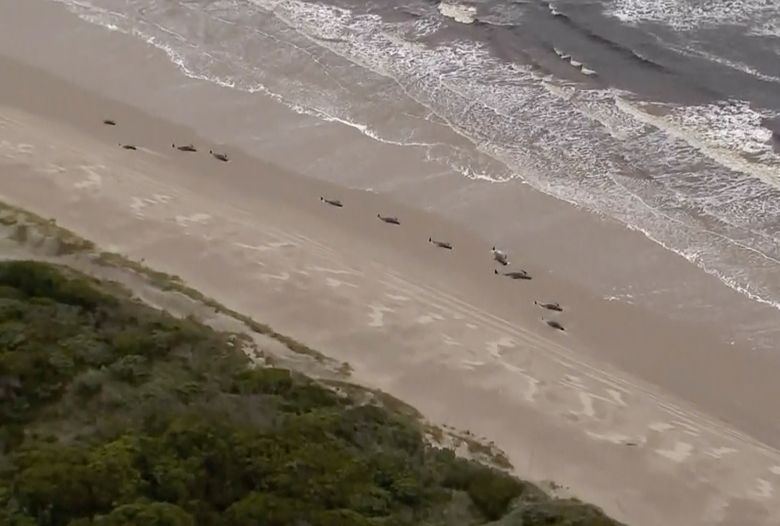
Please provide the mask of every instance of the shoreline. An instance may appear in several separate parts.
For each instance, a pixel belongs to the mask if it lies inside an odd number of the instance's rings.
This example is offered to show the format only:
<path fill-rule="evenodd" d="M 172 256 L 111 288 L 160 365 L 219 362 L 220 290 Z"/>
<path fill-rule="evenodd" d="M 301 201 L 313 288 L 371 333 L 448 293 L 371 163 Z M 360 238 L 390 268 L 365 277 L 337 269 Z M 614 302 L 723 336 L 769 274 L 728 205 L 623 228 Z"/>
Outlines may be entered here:
<path fill-rule="evenodd" d="M 488 242 L 464 227 L 382 196 L 308 179 L 228 148 L 232 162 L 222 165 L 205 155 L 210 143 L 189 130 L 86 91 L 4 57 L 0 62 L 11 81 L 0 89 L 0 139 L 7 141 L 0 156 L 6 175 L 0 198 L 57 221 L 109 250 L 148 260 L 151 267 L 182 276 L 185 282 L 234 310 L 259 319 L 355 367 L 356 379 L 409 401 L 431 419 L 488 435 L 507 451 L 521 476 L 554 479 L 621 520 L 637 524 L 712 524 L 743 506 L 778 515 L 772 497 L 751 497 L 758 479 L 772 483 L 771 461 L 780 464 L 776 450 L 735 432 L 740 429 L 774 447 L 780 439 L 777 428 L 763 416 L 771 412 L 775 361 L 759 356 L 736 355 L 698 324 L 671 324 L 652 313 L 597 301 L 583 288 L 550 275 L 535 261 L 527 266 L 536 279 L 524 285 L 493 277 Z M 548 295 L 565 302 L 567 334 L 556 334 L 538 320 L 542 313 L 531 301 Z M 192 157 L 169 150 L 170 141 L 196 142 L 202 151 Z M 434 250 L 426 240 L 430 234 L 456 243 L 452 254 Z M 374 218 L 377 211 L 401 217 L 402 227 L 394 231 Z M 320 194 L 341 198 L 347 206 L 338 210 L 320 204 Z M 622 331 L 606 340 L 598 334 L 620 319 Z M 690 372 L 705 363 L 714 369 L 691 379 Z M 137 142 L 140 151 L 123 151 L 117 142 Z M 116 130 L 100 124 L 107 116 L 118 120 Z M 751 379 L 753 384 L 728 385 L 728 381 Z M 660 507 L 670 515 L 653 516 Z M 669 372 L 669 360 L 679 368 Z M 625 445 L 637 439 L 641 447 Z M 695 472 L 695 482 L 683 480 Z"/>
<path fill-rule="evenodd" d="M 281 155 L 274 161 L 294 172 L 364 189 L 376 189 L 383 193 L 410 192 L 409 199 L 419 207 L 433 206 L 436 212 L 453 219 L 447 208 L 460 207 L 466 213 L 454 219 L 462 224 L 472 221 L 504 190 L 514 192 L 514 187 L 523 183 L 561 200 L 620 221 L 621 227 L 634 228 L 725 284 L 749 297 L 754 292 L 780 309 L 779 265 L 771 240 L 773 200 L 770 186 L 764 205 L 753 210 L 753 223 L 766 225 L 768 237 L 760 241 L 762 228 L 751 234 L 752 228 L 737 217 L 731 217 L 717 202 L 733 202 L 737 195 L 718 195 L 702 201 L 703 210 L 685 197 L 689 191 L 672 192 L 678 177 L 662 177 L 667 170 L 707 174 L 727 166 L 733 175 L 713 185 L 712 192 L 735 177 L 742 180 L 756 191 L 748 182 L 771 169 L 769 165 L 749 167 L 725 145 L 710 141 L 686 125 L 677 130 L 675 111 L 654 105 L 662 100 L 681 104 L 681 112 L 693 111 L 716 129 L 729 122 L 720 134 L 746 146 L 747 137 L 766 132 L 766 128 L 743 129 L 730 119 L 715 118 L 716 107 L 707 106 L 712 93 L 684 94 L 690 86 L 677 85 L 673 90 L 654 91 L 646 101 L 653 109 L 619 89 L 626 77 L 626 69 L 637 64 L 606 60 L 598 65 L 598 79 L 592 80 L 550 52 L 546 43 L 539 49 L 534 37 L 517 39 L 497 28 L 494 42 L 523 49 L 509 61 L 518 61 L 519 71 L 498 83 L 493 104 L 479 95 L 474 106 L 457 95 L 471 90 L 484 95 L 491 89 L 478 80 L 483 75 L 465 75 L 461 67 L 472 53 L 447 55 L 448 39 L 464 30 L 485 46 L 486 56 L 474 61 L 501 79 L 502 45 L 491 45 L 481 26 L 468 28 L 448 21 L 433 5 L 417 14 L 433 25 L 432 34 L 442 33 L 442 40 L 429 50 L 432 69 L 429 76 L 416 63 L 418 52 L 398 69 L 388 62 L 383 67 L 350 47 L 323 37 L 316 28 L 305 23 L 305 5 L 266 5 L 257 9 L 237 4 L 233 9 L 219 4 L 188 13 L 211 31 L 225 35 L 224 43 L 211 42 L 187 23 L 181 26 L 181 40 L 155 27 L 157 22 L 176 33 L 176 19 L 189 10 L 172 9 L 166 13 L 150 11 L 128 12 L 128 20 L 116 20 L 108 13 L 90 15 L 70 0 L 63 0 L 69 10 L 91 24 L 131 37 L 161 50 L 184 76 L 230 88 L 230 91 L 255 93 L 248 98 L 274 100 L 301 117 L 290 119 L 315 129 L 325 121 L 342 128 L 341 132 L 306 133 L 307 139 L 286 141 L 317 150 L 316 156 L 325 162 L 313 170 L 295 156 Z M 610 275 L 597 281 L 598 274 L 592 267 L 587 268 L 588 282 L 603 294 L 645 304 L 652 303 L 661 311 L 676 303 L 691 304 L 713 287 L 700 277 L 685 295 L 675 295 L 663 290 L 626 290 L 628 285 L 645 282 L 640 272 L 627 281 L 617 282 Z M 438 165 L 438 171 L 430 166 L 423 172 L 402 173 L 385 168 L 379 163 L 364 160 L 380 157 L 382 148 L 367 148 L 365 158 L 333 152 L 371 143 L 369 136 L 376 142 L 400 146 L 402 150 L 417 150 L 418 164 Z M 276 154 L 263 144 L 269 138 L 262 127 L 235 118 L 231 126 L 210 137 L 241 146 L 258 158 L 269 159 Z M 431 187 L 445 190 L 430 203 L 431 195 L 417 195 L 427 175 L 456 178 L 455 188 L 469 186 L 463 179 L 480 179 L 478 186 L 493 187 L 483 204 L 471 206 L 472 192 L 449 192 L 444 181 Z M 503 245 L 513 234 L 501 225 L 524 217 L 514 211 L 501 214 L 494 225 L 479 230 L 482 235 Z M 549 112 L 524 111 L 537 105 L 526 99 L 524 85 L 528 83 L 541 105 L 559 110 L 581 108 L 568 115 L 569 123 L 545 119 Z M 316 16 L 338 34 L 354 23 L 355 9 L 341 23 L 332 18 L 326 1 Z M 416 77 L 433 92 L 452 90 L 453 104 L 466 112 L 462 116 L 436 95 L 429 97 L 417 88 Z M 529 152 L 524 148 L 524 132 L 537 127 L 552 133 Z M 358 30 L 351 37 L 348 30 L 340 36 L 347 40 L 363 41 L 367 53 L 376 45 L 396 50 L 394 42 L 377 43 Z M 624 155 L 615 152 L 612 162 L 601 154 L 631 143 L 637 156 L 625 152 L 631 163 L 620 162 Z M 644 158 L 640 152 L 657 149 L 660 157 L 669 157 L 673 166 L 656 165 L 655 156 Z M 201 61 L 191 45 L 223 55 L 221 59 Z M 445 62 L 459 64 L 449 82 L 436 65 Z M 615 258 L 602 262 L 603 267 L 630 266 L 632 257 L 621 254 L 617 266 Z M 482 130 L 481 120 L 493 121 L 492 111 L 498 108 L 496 136 L 490 140 L 492 124 Z M 386 14 L 379 5 L 367 9 L 379 15 L 369 34 L 381 26 Z M 538 76 L 552 75 L 549 83 L 523 71 L 528 65 L 539 65 Z M 680 147 L 698 160 L 691 165 L 672 152 Z M 591 106 L 611 116 L 592 119 L 593 115 L 580 122 L 579 114 L 590 115 Z M 729 105 L 729 109 L 752 121 L 749 108 Z M 553 150 L 542 156 L 540 169 L 528 168 L 526 163 L 535 164 L 536 153 L 549 149 Z M 638 138 L 659 133 L 668 147 Z M 210 126 L 199 119 L 186 122 L 190 126 L 210 132 Z M 573 143 L 566 137 L 583 132 L 588 126 L 587 139 Z M 644 101 L 644 82 L 628 90 Z M 245 14 L 234 25 L 223 23 L 232 17 L 234 9 Z M 319 97 L 317 86 L 331 94 L 334 106 Z M 297 64 L 290 73 L 286 65 L 284 49 L 290 50 L 289 65 Z M 661 267 L 679 269 L 680 265 L 668 265 L 674 258 L 666 257 Z M 499 116 L 516 115 L 518 127 Z M 513 127 L 520 132 L 514 141 L 506 141 Z M 549 22 L 547 13 L 539 13 L 541 25 Z M 622 285 L 622 294 L 613 294 L 612 285 Z M 615 141 L 609 138 L 616 129 L 623 138 Z M 352 141 L 346 128 L 353 134 L 365 136 Z M 599 146 L 580 149 L 578 142 Z M 523 23 L 535 17 L 531 8 Z M 221 97 L 235 101 L 243 97 L 230 95 Z M 563 36 L 552 28 L 550 38 Z M 660 293 L 657 303 L 647 295 Z M 595 16 L 609 27 L 608 18 Z M 237 56 L 230 50 L 245 47 Z M 379 89 L 363 90 L 364 83 Z M 308 50 L 302 57 L 295 53 L 300 49 Z M 764 345 L 768 350 L 776 350 L 777 345 Z M 517 88 L 503 89 L 505 82 Z M 424 153 L 430 162 L 419 161 Z M 364 165 L 369 175 L 359 173 Z M 393 33 L 393 22 L 385 28 Z M 761 149 L 760 141 L 752 146 Z M 409 157 L 409 151 L 398 157 Z"/>
<path fill-rule="evenodd" d="M 647 224 L 634 230 L 630 212 L 619 220 L 583 209 L 555 192 L 546 192 L 540 182 L 530 185 L 518 179 L 500 183 L 464 179 L 453 166 L 426 162 L 418 148 L 380 141 L 361 126 L 324 114 L 311 115 L 305 109 L 278 102 L 278 95 L 242 84 L 240 75 L 234 81 L 248 90 L 233 88 L 233 78 L 206 77 L 188 68 L 175 49 L 143 35 L 129 35 L 121 30 L 81 21 L 69 14 L 70 23 L 61 32 L 41 34 L 29 46 L 48 50 L 44 53 L 23 53 L 24 60 L 88 89 L 131 104 L 149 113 L 195 128 L 212 140 L 227 143 L 295 173 L 359 189 L 377 191 L 471 228 L 490 241 L 510 249 L 522 249 L 530 241 L 536 250 L 546 250 L 536 258 L 560 279 L 572 281 L 594 293 L 626 303 L 634 303 L 668 318 L 681 317 L 718 326 L 724 340 L 742 340 L 755 349 L 776 351 L 780 330 L 780 310 L 753 301 L 736 286 L 724 290 L 725 274 L 706 268 L 707 257 L 696 263 L 696 254 L 709 249 L 698 242 L 669 243 Z M 123 67 L 99 71 L 70 69 L 68 55 L 56 50 L 71 38 L 85 46 L 82 62 L 104 64 L 107 56 L 122 56 Z M 8 14 L 9 19 L 20 18 L 32 28 L 61 19 L 65 8 L 51 6 L 47 0 L 33 0 L 34 8 Z M 473 144 L 447 125 L 433 132 L 423 123 L 425 140 L 458 147 L 469 157 L 485 157 Z M 133 73 L 139 70 L 169 70 L 173 67 L 179 74 L 170 82 L 187 92 L 188 105 L 170 89 L 154 90 Z M 540 235 L 567 240 L 581 236 L 591 236 L 589 249 L 539 246 Z M 0 35 L 0 49 L 26 40 L 26 34 L 10 26 L 5 43 Z M 488 155 L 484 172 L 505 171 L 505 164 Z M 136 61 L 136 53 L 127 53 L 128 41 L 132 49 L 146 49 L 144 62 Z M 635 213 L 642 215 L 647 206 L 640 196 L 634 201 Z M 339 53 L 325 59 L 322 68 L 337 67 Z M 757 260 L 745 265 L 746 270 L 763 267 L 763 260 L 756 253 Z M 300 82 L 317 81 L 303 72 Z M 417 101 L 407 109 L 415 113 L 420 109 Z M 664 225 L 680 224 L 665 216 Z M 703 223 L 698 230 L 701 235 L 708 230 Z M 278 134 L 272 131 L 279 125 L 284 125 Z M 530 231 L 523 231 L 526 224 L 534 225 Z M 767 273 L 764 285 L 773 282 Z"/>

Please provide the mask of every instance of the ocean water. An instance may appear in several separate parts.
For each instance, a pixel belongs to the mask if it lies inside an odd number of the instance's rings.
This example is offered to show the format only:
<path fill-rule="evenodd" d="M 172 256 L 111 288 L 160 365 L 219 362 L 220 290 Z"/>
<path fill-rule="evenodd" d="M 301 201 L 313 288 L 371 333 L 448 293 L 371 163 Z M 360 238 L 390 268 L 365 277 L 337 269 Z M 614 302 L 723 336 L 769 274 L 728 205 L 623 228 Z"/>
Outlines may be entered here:
<path fill-rule="evenodd" d="M 431 2 L 423 0 L 376 1 L 228 0 L 49 0 L 64 4 L 83 20 L 142 39 L 162 49 L 184 74 L 277 100 L 296 111 L 349 126 L 375 140 L 421 150 L 429 162 L 442 164 L 455 176 L 498 185 L 523 182 L 553 196 L 613 218 L 672 250 L 752 299 L 780 308 L 780 2 L 755 0 L 603 0 Z"/>

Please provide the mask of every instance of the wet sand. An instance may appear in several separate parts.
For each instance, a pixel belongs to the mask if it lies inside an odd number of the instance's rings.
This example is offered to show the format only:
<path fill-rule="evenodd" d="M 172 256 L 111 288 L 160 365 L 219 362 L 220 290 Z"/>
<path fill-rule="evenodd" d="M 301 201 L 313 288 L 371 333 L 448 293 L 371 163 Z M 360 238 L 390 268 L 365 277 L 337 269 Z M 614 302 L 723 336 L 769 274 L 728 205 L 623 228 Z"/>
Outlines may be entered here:
<path fill-rule="evenodd" d="M 521 477 L 552 479 L 631 524 L 772 524 L 780 520 L 780 503 L 774 489 L 780 482 L 780 430 L 773 414 L 779 394 L 777 360 L 704 317 L 671 319 L 656 309 L 605 300 L 587 285 L 588 274 L 564 271 L 580 260 L 584 269 L 597 265 L 600 253 L 642 254 L 650 272 L 697 284 L 708 301 L 726 293 L 731 306 L 744 304 L 683 260 L 666 265 L 666 254 L 636 233 L 518 186 L 510 189 L 467 228 L 459 221 L 479 199 L 443 214 L 435 206 L 437 196 L 487 192 L 478 182 L 466 183 L 434 174 L 416 186 L 402 184 L 387 195 L 351 189 L 307 177 L 272 162 L 286 155 L 291 165 L 328 166 L 312 151 L 292 149 L 306 128 L 303 118 L 269 102 L 251 101 L 276 135 L 277 153 L 264 159 L 246 156 L 236 145 L 217 146 L 192 129 L 149 115 L 174 101 L 172 112 L 205 112 L 203 101 L 212 102 L 212 113 L 238 96 L 231 91 L 181 77 L 159 52 L 109 32 L 102 36 L 112 47 L 102 64 L 80 61 L 79 87 L 25 64 L 56 55 L 56 48 L 9 46 L 8 32 L 1 31 L 0 136 L 1 199 L 51 218 L 105 247 L 178 275 L 205 293 L 355 367 L 355 380 L 387 391 L 415 405 L 434 422 L 450 424 L 496 441 L 508 454 Z M 494 240 L 480 234 L 511 203 L 523 210 L 514 232 L 504 243 L 513 262 L 506 270 L 526 269 L 535 279 L 526 281 L 495 276 L 489 250 Z M 375 154 L 401 173 L 419 168 L 399 152 L 359 147 L 356 138 L 331 123 L 307 131 L 330 140 L 323 149 L 345 144 L 356 159 Z M 533 299 L 562 302 L 564 314 L 548 314 L 533 304 Z M 129 71 L 142 72 L 144 90 L 118 82 Z M 79 23 L 54 8 L 40 12 L 64 25 Z M 567 330 L 559 334 L 541 322 L 542 315 L 561 320 Z M 454 251 L 437 249 L 427 241 L 429 236 L 453 242 Z M 197 154 L 172 150 L 171 142 L 197 144 Z M 230 154 L 230 163 L 222 163 L 207 155 L 210 148 Z M 401 226 L 382 224 L 376 213 L 399 216 Z M 322 195 L 343 200 L 343 209 L 321 204 Z M 16 31 L 29 30 L 24 10 L 17 20 Z M 155 89 L 160 95 L 138 103 L 137 98 Z M 118 143 L 136 144 L 137 151 L 122 150 Z M 101 124 L 107 116 L 117 121 L 115 128 Z M 211 134 L 231 123 L 212 123 Z M 366 178 L 362 169 L 343 177 Z M 372 173 L 379 184 L 389 173 Z"/>

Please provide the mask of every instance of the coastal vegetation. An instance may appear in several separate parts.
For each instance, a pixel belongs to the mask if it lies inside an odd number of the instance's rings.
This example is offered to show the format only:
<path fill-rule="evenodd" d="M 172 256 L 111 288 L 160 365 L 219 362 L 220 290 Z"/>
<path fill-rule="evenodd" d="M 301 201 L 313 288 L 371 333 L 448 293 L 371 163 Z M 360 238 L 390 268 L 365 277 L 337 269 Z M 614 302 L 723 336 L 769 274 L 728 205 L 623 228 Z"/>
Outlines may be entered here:
<path fill-rule="evenodd" d="M 186 526 L 190 525 L 267 526 L 429 526 L 489 524 L 495 526 L 608 526 L 617 524 L 594 507 L 572 499 L 557 499 L 506 473 L 460 457 L 427 441 L 422 423 L 408 412 L 396 410 L 370 391 L 338 382 L 322 383 L 293 371 L 251 362 L 244 351 L 253 341 L 242 335 L 218 332 L 192 318 L 177 318 L 138 302 L 119 285 L 94 279 L 65 267 L 30 261 L 0 262 L 0 524 L 19 526 Z"/>

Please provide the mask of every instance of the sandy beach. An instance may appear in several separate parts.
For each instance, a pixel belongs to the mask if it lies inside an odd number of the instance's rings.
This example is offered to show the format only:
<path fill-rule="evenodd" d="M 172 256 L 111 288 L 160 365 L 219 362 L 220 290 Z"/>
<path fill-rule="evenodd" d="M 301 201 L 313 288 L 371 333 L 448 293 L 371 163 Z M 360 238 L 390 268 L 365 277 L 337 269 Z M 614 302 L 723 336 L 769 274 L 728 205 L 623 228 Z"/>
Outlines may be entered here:
<path fill-rule="evenodd" d="M 460 181 L 430 173 L 417 187 L 399 177 L 392 186 L 388 172 L 426 171 L 415 159 L 331 123 L 307 127 L 305 118 L 269 101 L 261 103 L 212 84 L 181 77 L 159 50 L 80 22 L 60 8 L 35 1 L 18 10 L 0 5 L 0 200 L 50 218 L 105 248 L 178 276 L 203 293 L 353 367 L 353 381 L 387 391 L 418 408 L 430 421 L 472 431 L 503 448 L 521 477 L 555 481 L 569 493 L 600 506 L 613 517 L 633 525 L 767 525 L 780 523 L 780 424 L 775 417 L 780 359 L 766 349 L 780 324 L 779 311 L 756 304 L 634 231 L 519 185 L 506 188 L 502 199 L 487 206 L 475 197 L 460 207 L 436 202 L 460 193 L 478 196 L 488 190 L 478 181 Z M 262 118 L 268 131 L 268 156 L 250 150 L 227 131 L 244 103 Z M 609 300 L 592 285 L 609 281 L 641 290 L 665 282 L 665 292 L 645 303 Z M 603 260 L 625 254 L 638 260 L 631 273 L 610 273 Z M 515 224 L 493 237 L 484 234 L 491 224 L 501 223 L 509 203 L 517 209 Z M 497 268 L 489 250 L 496 241 L 510 254 L 511 265 Z M 559 301 L 565 310 L 558 314 L 540 309 L 533 301 Z M 525 269 L 533 280 L 515 280 L 493 273 Z M 46 23 L 79 28 L 71 32 L 44 34 Z M 180 152 L 170 144 L 195 144 L 198 152 Z M 452 243 L 453 251 L 435 247 L 428 237 Z M 378 221 L 379 214 L 399 217 L 400 226 Z M 547 327 L 542 318 L 559 320 L 565 332 Z M 229 163 L 210 157 L 209 149 L 228 154 Z M 322 203 L 320 196 L 344 202 L 341 208 Z M 339 157 L 323 157 L 323 151 L 342 147 Z M 312 178 L 320 165 L 324 176 Z"/>

